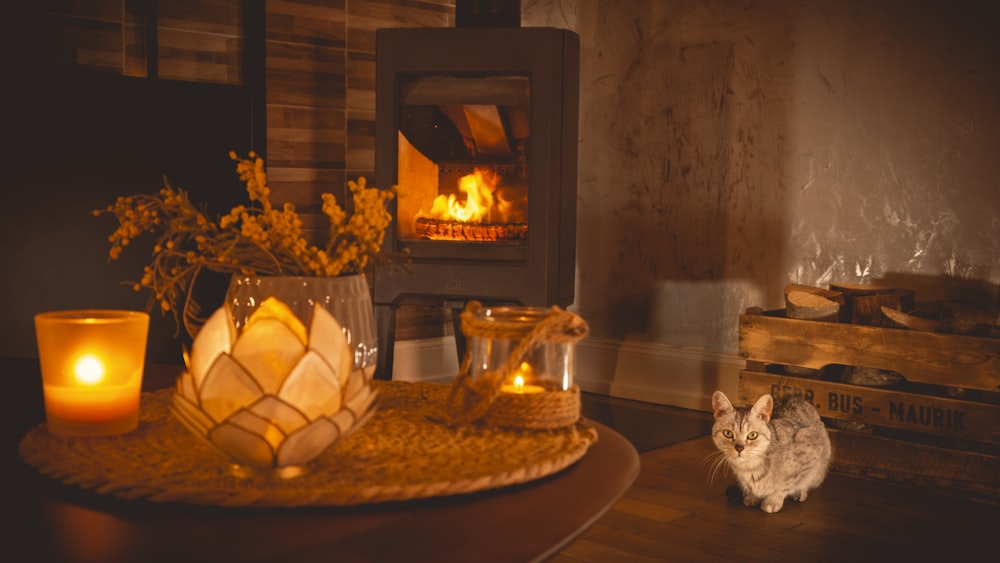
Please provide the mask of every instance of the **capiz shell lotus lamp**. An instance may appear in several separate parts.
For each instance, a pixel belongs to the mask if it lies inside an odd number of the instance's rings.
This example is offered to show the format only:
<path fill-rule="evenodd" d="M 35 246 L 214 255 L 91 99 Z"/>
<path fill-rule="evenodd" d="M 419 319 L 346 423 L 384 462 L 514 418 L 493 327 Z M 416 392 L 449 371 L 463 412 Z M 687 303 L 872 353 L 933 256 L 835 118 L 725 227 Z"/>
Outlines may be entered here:
<path fill-rule="evenodd" d="M 238 472 L 273 469 L 283 478 L 302 474 L 305 466 L 337 441 L 359 427 L 373 414 L 376 394 L 363 370 L 353 370 L 353 355 L 341 326 L 323 306 L 314 307 L 308 329 L 282 301 L 270 296 L 250 317 L 242 330 L 237 330 L 228 304 L 217 310 L 204 325 L 193 342 L 190 355 L 185 357 L 187 369 L 179 378 L 171 410 L 188 429 L 207 440 L 213 447 L 237 465 Z"/>

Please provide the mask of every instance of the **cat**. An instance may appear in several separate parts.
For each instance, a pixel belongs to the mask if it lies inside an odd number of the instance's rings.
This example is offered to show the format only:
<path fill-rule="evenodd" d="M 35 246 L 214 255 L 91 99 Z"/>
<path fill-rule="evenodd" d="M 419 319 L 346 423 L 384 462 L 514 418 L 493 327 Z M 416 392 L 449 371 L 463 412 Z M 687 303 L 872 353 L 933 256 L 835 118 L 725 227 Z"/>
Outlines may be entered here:
<path fill-rule="evenodd" d="M 720 464 L 727 464 L 736 476 L 746 506 L 759 506 L 766 513 L 780 512 L 787 497 L 804 502 L 810 490 L 818 487 L 825 480 L 831 456 L 831 446 L 826 428 L 815 407 L 799 396 L 788 396 L 775 399 L 769 394 L 763 395 L 751 406 L 735 407 L 723 392 L 717 390 L 712 397 L 714 416 L 712 438 L 721 455 Z"/>

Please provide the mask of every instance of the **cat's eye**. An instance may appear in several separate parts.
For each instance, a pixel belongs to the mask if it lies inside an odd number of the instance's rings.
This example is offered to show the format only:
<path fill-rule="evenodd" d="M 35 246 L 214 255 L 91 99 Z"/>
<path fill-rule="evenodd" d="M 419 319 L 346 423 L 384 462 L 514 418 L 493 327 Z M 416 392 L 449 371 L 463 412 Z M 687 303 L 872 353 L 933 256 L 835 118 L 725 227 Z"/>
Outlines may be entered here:
<path fill-rule="evenodd" d="M 722 431 L 723 436 L 728 439 L 733 439 L 734 435 L 732 431 L 727 429 Z"/>
<path fill-rule="evenodd" d="M 750 440 L 754 440 L 758 438 L 759 434 L 755 431 L 752 431 L 747 434 L 747 439 Z"/>

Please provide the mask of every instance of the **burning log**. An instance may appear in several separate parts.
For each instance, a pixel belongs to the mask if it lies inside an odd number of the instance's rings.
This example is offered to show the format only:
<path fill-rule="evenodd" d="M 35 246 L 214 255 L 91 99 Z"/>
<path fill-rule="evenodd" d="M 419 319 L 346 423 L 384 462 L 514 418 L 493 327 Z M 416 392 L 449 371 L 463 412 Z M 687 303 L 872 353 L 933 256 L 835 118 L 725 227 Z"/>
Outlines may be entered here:
<path fill-rule="evenodd" d="M 520 241 L 527 240 L 528 223 L 476 223 L 420 217 L 415 220 L 415 234 L 422 238 L 437 240 L 475 241 Z"/>

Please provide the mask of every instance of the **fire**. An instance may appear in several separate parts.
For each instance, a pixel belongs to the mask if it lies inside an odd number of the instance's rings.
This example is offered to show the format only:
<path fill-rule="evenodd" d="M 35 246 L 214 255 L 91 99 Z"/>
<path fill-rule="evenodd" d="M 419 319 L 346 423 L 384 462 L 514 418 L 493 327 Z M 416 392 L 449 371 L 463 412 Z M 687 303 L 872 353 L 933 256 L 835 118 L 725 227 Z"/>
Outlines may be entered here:
<path fill-rule="evenodd" d="M 476 168 L 473 173 L 463 176 L 459 181 L 459 190 L 466 195 L 463 202 L 454 194 L 437 196 L 434 200 L 430 212 L 423 215 L 438 219 L 471 223 L 493 222 L 497 220 L 501 222 L 507 221 L 507 217 L 512 204 L 504 200 L 498 195 L 495 176 L 484 172 L 481 168 Z"/>

